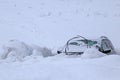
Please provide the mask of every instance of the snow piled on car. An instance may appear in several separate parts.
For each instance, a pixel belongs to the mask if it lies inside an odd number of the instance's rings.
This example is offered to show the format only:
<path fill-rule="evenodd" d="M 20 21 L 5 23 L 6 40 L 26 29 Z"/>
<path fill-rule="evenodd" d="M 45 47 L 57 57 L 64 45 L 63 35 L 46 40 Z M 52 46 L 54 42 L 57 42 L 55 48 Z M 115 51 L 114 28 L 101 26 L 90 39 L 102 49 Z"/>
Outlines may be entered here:
<path fill-rule="evenodd" d="M 0 71 L 0 80 L 81 80 L 119 80 L 120 78 L 119 73 L 120 75 L 120 67 L 119 69 L 120 63 L 120 56 L 118 55 L 106 55 L 98 51 L 97 49 L 93 48 L 87 49 L 84 53 L 84 54 L 77 56 L 79 55 L 68 55 L 70 56 L 63 54 L 53 55 L 52 51 L 48 48 L 40 47 L 36 45 L 29 45 L 21 41 L 15 40 L 10 40 L 9 42 L 3 45 L 3 49 L 1 49 Z M 47 57 L 50 56 L 52 57 Z"/>
<path fill-rule="evenodd" d="M 97 50 L 99 49 L 93 48 L 89 48 L 86 50 L 85 51 L 82 55 L 81 58 L 87 59 L 86 58 L 88 59 L 89 58 L 97 58 L 102 57 L 107 55 L 101 52 Z"/>
<path fill-rule="evenodd" d="M 5 45 L 4 43 L 2 50 L 3 48 L 3 52 L 1 52 L 1 56 L 0 54 L 1 59 L 5 59 L 15 61 L 19 60 L 17 61 L 22 61 L 25 57 L 32 56 L 40 56 L 44 57 L 53 56 L 53 54 L 51 50 L 45 47 L 41 47 L 36 45 L 29 45 L 21 41 L 17 40 L 12 40 L 8 41 Z M 91 58 L 96 58 L 101 57 L 106 55 L 100 52 L 95 48 L 89 48 L 85 50 L 84 54 L 80 55 L 79 57 L 83 58 L 81 59 L 85 59 L 88 58 L 86 59 Z M 65 56 L 64 54 L 63 56 Z"/>

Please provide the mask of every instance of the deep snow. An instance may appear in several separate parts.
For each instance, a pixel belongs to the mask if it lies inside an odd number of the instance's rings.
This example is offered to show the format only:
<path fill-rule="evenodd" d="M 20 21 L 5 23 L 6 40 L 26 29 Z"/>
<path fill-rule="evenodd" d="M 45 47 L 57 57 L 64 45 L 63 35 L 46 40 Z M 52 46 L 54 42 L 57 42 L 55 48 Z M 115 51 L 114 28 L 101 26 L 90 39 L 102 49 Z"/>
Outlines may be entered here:
<path fill-rule="evenodd" d="M 65 55 L 64 53 L 56 55 L 54 53 L 54 56 L 48 48 L 42 48 L 38 46 L 29 46 L 25 43 L 17 40 L 12 40 L 5 44 L 3 48 L 3 53 L 1 54 L 2 58 L 0 60 L 0 80 L 81 80 L 79 79 L 86 80 L 119 80 L 120 78 L 119 73 L 120 75 L 120 64 L 119 59 L 120 61 L 120 55 L 115 54 L 113 55 L 106 55 L 98 51 L 97 49 L 93 48 L 88 49 L 81 55 Z M 3 54 L 4 56 L 6 53 L 7 55 L 3 58 Z M 7 54 L 8 52 L 10 54 Z M 8 50 L 11 49 L 10 51 Z"/>
<path fill-rule="evenodd" d="M 8 62 L 2 61 L 0 64 L 0 80 L 119 80 L 120 78 L 119 73 L 120 75 L 120 56 L 116 55 L 107 56 L 95 59 L 82 59 L 79 57 L 71 57 L 63 55 L 58 55 L 56 56 L 47 58 L 37 57 L 27 57 L 25 61 L 21 62 Z"/>
<path fill-rule="evenodd" d="M 5 45 L 4 43 L 2 50 L 1 48 L 2 51 L 0 55 L 0 59 L 7 59 L 11 61 L 10 59 L 12 59 L 12 61 L 22 61 L 24 57 L 25 58 L 27 56 L 32 56 L 30 55 L 36 56 L 40 56 L 44 57 L 53 56 L 52 51 L 49 49 L 45 47 L 42 48 L 42 47 L 35 45 L 29 45 L 25 43 L 18 40 L 12 40 L 8 41 Z"/>
<path fill-rule="evenodd" d="M 52 52 L 55 52 L 61 46 L 63 46 L 68 39 L 74 36 L 79 35 L 87 37 L 94 37 L 107 36 L 113 43 L 119 54 L 120 52 L 119 47 L 120 40 L 119 36 L 120 24 L 120 0 L 0 0 L 0 58 L 1 56 L 0 63 L 0 80 L 120 80 L 120 55 L 111 55 L 107 56 L 101 53 L 96 50 L 92 49 L 87 50 L 82 56 L 67 56 L 63 54 L 51 56 Z M 10 54 L 6 56 L 3 56 L 4 53 L 8 53 L 10 50 Z"/>

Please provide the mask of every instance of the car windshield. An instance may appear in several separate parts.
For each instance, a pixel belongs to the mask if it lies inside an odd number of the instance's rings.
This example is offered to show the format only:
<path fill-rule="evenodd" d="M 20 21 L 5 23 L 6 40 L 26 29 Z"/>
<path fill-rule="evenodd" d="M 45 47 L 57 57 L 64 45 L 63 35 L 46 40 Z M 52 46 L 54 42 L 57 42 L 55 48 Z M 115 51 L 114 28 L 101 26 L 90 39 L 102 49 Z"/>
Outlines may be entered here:
<path fill-rule="evenodd" d="M 97 41 L 87 40 L 81 39 L 83 40 L 76 40 L 69 43 L 69 45 L 74 45 L 78 46 L 83 45 L 93 46 L 93 45 L 97 44 Z"/>
<path fill-rule="evenodd" d="M 74 37 L 67 41 L 65 49 L 66 52 L 83 52 L 88 48 L 92 47 L 93 46 L 94 47 L 97 43 L 97 41 L 95 40 L 87 39 L 83 37 L 79 36 L 78 37 Z"/>

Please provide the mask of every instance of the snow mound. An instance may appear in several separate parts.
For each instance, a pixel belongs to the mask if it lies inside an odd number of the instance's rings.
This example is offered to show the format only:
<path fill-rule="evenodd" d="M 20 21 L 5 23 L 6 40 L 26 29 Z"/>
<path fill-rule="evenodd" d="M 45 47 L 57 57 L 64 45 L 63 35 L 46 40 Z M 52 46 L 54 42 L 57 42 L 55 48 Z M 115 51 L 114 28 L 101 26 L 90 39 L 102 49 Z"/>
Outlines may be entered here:
<path fill-rule="evenodd" d="M 61 55 L 58 57 L 59 56 L 55 56 L 47 58 L 41 58 L 37 56 L 36 59 L 34 59 L 28 58 L 31 56 L 28 56 L 27 60 L 21 63 L 22 62 L 6 63 L 0 63 L 0 80 L 120 80 L 120 75 L 119 77 L 120 71 L 120 56 L 116 55 L 112 55 L 99 58 L 93 59 L 87 59 L 83 60 L 80 58 L 69 58 L 63 57 L 65 58 L 59 58 Z"/>
<path fill-rule="evenodd" d="M 106 54 L 101 53 L 101 52 L 94 48 L 90 48 L 86 50 L 85 50 L 84 54 L 81 55 L 81 58 L 85 59 L 88 58 L 96 58 L 105 56 Z"/>
<path fill-rule="evenodd" d="M 31 45 L 31 46 L 33 50 L 32 55 L 35 56 L 43 56 L 44 57 L 53 56 L 52 51 L 46 47 L 42 47 L 35 45 Z"/>
<path fill-rule="evenodd" d="M 33 46 L 28 45 L 25 43 L 18 40 L 12 40 L 8 41 L 4 46 L 3 44 L 3 53 L 1 55 L 1 59 L 8 59 L 17 60 L 21 60 L 27 56 L 37 56 L 35 55 L 39 56 L 37 55 L 41 56 L 46 57 L 48 56 L 51 56 L 52 54 L 51 50 L 47 48 L 42 48 L 38 46 L 34 45 L 35 46 L 31 45 Z"/>

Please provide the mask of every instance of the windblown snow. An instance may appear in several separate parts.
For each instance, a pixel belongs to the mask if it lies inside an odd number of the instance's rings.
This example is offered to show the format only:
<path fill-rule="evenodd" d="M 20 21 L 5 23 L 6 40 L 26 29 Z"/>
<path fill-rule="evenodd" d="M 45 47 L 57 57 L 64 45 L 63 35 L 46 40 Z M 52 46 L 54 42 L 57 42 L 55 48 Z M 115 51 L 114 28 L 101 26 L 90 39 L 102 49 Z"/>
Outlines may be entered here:
<path fill-rule="evenodd" d="M 120 40 L 119 35 L 120 31 L 120 0 L 0 0 L 0 80 L 120 80 L 120 58 L 119 54 L 120 54 L 119 46 Z M 106 55 L 93 48 L 86 50 L 83 55 L 73 55 L 69 56 L 64 54 L 56 54 L 56 50 L 60 47 L 64 45 L 68 39 L 77 35 L 88 37 L 94 37 L 107 36 L 112 42 L 115 47 L 117 54 L 115 55 Z"/>

